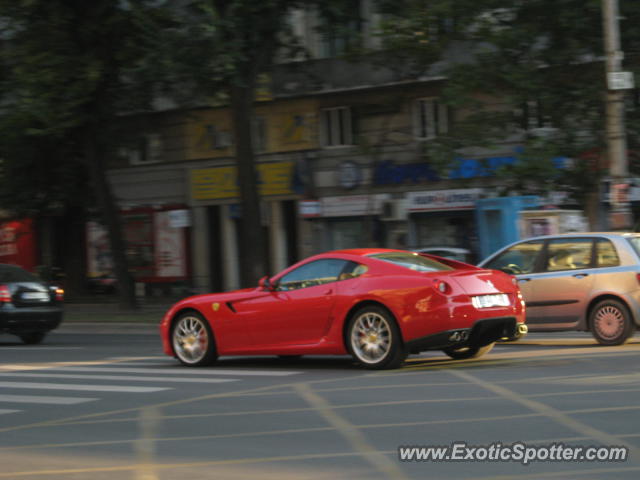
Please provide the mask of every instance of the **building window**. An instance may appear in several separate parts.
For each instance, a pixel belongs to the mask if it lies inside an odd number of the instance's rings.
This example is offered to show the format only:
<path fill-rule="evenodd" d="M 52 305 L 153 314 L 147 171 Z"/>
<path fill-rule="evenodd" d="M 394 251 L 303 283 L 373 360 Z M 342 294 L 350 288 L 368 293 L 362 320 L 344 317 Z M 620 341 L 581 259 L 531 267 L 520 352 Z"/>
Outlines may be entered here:
<path fill-rule="evenodd" d="M 149 163 L 156 163 L 162 161 L 164 146 L 162 135 L 153 133 L 155 134 L 147 134 L 140 137 L 132 144 L 119 148 L 119 156 L 126 159 L 130 165 L 137 165 Z"/>
<path fill-rule="evenodd" d="M 433 139 L 440 135 L 445 134 L 449 131 L 449 116 L 448 107 L 437 99 L 427 98 L 417 100 L 415 104 L 414 115 L 415 134 L 418 139 Z"/>
<path fill-rule="evenodd" d="M 333 16 L 327 11 L 320 19 L 320 23 L 319 30 L 321 34 L 319 56 L 322 58 L 331 58 L 343 55 L 347 52 L 360 44 L 363 27 L 363 20 L 361 17 L 363 7 L 360 0 L 350 0 L 349 14 Z"/>
<path fill-rule="evenodd" d="M 352 145 L 353 143 L 351 112 L 349 107 L 335 107 L 321 110 L 321 133 L 322 145 L 326 147 Z"/>
<path fill-rule="evenodd" d="M 267 149 L 267 135 L 266 122 L 265 117 L 259 116 L 253 117 L 252 128 L 252 141 L 254 152 L 259 153 L 264 153 Z"/>
<path fill-rule="evenodd" d="M 531 100 L 522 104 L 520 109 L 515 113 L 520 119 L 520 126 L 523 131 L 534 131 L 540 129 L 547 129 L 551 127 L 551 118 L 546 114 L 544 106 L 540 100 Z"/>

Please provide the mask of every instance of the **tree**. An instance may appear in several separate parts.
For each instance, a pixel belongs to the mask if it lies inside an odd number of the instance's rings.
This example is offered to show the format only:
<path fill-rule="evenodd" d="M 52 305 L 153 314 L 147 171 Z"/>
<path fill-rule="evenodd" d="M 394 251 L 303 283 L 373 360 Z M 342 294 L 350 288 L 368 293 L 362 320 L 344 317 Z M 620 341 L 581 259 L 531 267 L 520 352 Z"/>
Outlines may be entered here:
<path fill-rule="evenodd" d="M 240 224 L 241 280 L 245 286 L 255 285 L 258 279 L 266 273 L 266 261 L 262 246 L 267 244 L 260 217 L 260 200 L 252 138 L 253 107 L 256 82 L 259 75 L 270 71 L 278 59 L 286 58 L 300 53 L 301 49 L 292 33 L 288 17 L 294 8 L 315 7 L 322 15 L 336 19 L 355 14 L 350 8 L 354 2 L 297 0 L 266 0 L 258 2 L 251 0 L 196 0 L 189 3 L 189 8 L 182 11 L 182 28 L 177 32 L 182 44 L 177 50 L 184 54 L 180 56 L 184 79 L 205 97 L 214 98 L 227 102 L 232 112 L 236 163 L 240 190 L 241 220 Z"/>
<path fill-rule="evenodd" d="M 592 206 L 600 179 L 608 170 L 603 154 L 605 147 L 603 114 L 605 86 L 601 0 L 542 0 L 510 1 L 498 0 L 450 1 L 420 1 L 408 0 L 402 3 L 412 8 L 422 4 L 426 14 L 413 16 L 402 30 L 404 37 L 423 39 L 414 43 L 411 59 L 419 59 L 439 44 L 447 79 L 443 91 L 446 102 L 459 112 L 451 131 L 430 144 L 426 155 L 434 162 L 449 168 L 464 147 L 491 147 L 508 144 L 519 146 L 517 163 L 505 167 L 494 173 L 511 192 L 543 194 L 553 190 L 567 190 L 575 204 Z M 622 12 L 621 31 L 627 69 L 638 71 L 638 53 L 640 49 L 640 4 L 636 2 L 620 2 Z M 639 113 L 637 108 L 628 112 L 628 138 L 630 150 L 636 149 L 639 141 L 637 126 Z M 558 168 L 558 157 L 571 158 Z M 431 35 L 416 35 L 429 31 Z"/>
<path fill-rule="evenodd" d="M 12 191 L 20 190 L 29 208 L 39 213 L 57 207 L 68 210 L 81 206 L 83 211 L 95 201 L 109 234 L 122 307 L 134 308 L 136 304 L 117 211 L 106 174 L 106 163 L 117 147 L 117 120 L 123 114 L 147 109 L 155 92 L 150 57 L 154 51 L 156 37 L 166 18 L 157 1 L 147 0 L 132 2 L 116 0 L 97 0 L 90 2 L 79 0 L 0 0 L 0 22 L 4 27 L 1 63 L 3 88 L 1 134 L 12 142 L 1 151 L 4 168 L 3 184 L 6 200 Z M 37 164 L 39 168 L 24 170 L 30 164 Z M 88 178 L 91 188 L 82 188 Z M 17 208 L 22 204 L 16 200 L 11 206 Z"/>

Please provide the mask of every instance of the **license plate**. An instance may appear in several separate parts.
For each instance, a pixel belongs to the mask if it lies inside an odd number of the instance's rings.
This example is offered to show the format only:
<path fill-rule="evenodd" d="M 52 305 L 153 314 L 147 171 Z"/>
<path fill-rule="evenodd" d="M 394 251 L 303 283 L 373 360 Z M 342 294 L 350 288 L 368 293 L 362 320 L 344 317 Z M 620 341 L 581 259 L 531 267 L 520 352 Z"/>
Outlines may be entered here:
<path fill-rule="evenodd" d="M 49 295 L 45 292 L 25 292 L 23 293 L 22 294 L 22 299 L 26 300 L 41 301 L 48 301 L 49 299 Z"/>
<path fill-rule="evenodd" d="M 472 302 L 475 307 L 478 308 L 505 307 L 510 305 L 508 295 L 504 294 L 490 294 L 488 295 L 484 295 L 476 296 L 472 297 Z"/>

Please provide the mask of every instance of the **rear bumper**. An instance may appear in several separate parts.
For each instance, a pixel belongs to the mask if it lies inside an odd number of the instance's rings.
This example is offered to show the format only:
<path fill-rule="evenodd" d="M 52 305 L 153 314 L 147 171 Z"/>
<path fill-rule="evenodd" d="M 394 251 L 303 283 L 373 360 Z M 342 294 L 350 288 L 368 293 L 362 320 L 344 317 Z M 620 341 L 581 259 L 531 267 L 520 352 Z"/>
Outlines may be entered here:
<path fill-rule="evenodd" d="M 439 350 L 453 347 L 457 348 L 468 347 L 481 347 L 487 345 L 505 337 L 512 338 L 520 338 L 526 334 L 527 327 L 522 323 L 518 323 L 515 317 L 498 317 L 478 320 L 469 328 L 456 329 L 444 331 L 439 333 L 416 339 L 406 342 L 408 350 L 412 353 L 417 353 L 427 350 Z"/>
<path fill-rule="evenodd" d="M 63 311 L 61 307 L 54 306 L 48 307 L 26 308 L 6 308 L 4 307 L 0 311 L 0 332 L 11 333 L 46 332 L 54 329 L 58 327 L 62 321 L 63 317 Z"/>

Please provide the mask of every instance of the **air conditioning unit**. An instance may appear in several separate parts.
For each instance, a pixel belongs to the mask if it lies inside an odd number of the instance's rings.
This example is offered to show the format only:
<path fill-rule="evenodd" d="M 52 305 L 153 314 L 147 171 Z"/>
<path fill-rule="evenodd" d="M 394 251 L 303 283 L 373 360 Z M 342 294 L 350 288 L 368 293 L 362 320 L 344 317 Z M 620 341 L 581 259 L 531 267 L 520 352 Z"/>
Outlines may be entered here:
<path fill-rule="evenodd" d="M 386 200 L 382 203 L 381 214 L 381 221 L 402 221 L 407 219 L 408 215 L 405 199 L 395 199 L 391 200 Z"/>

